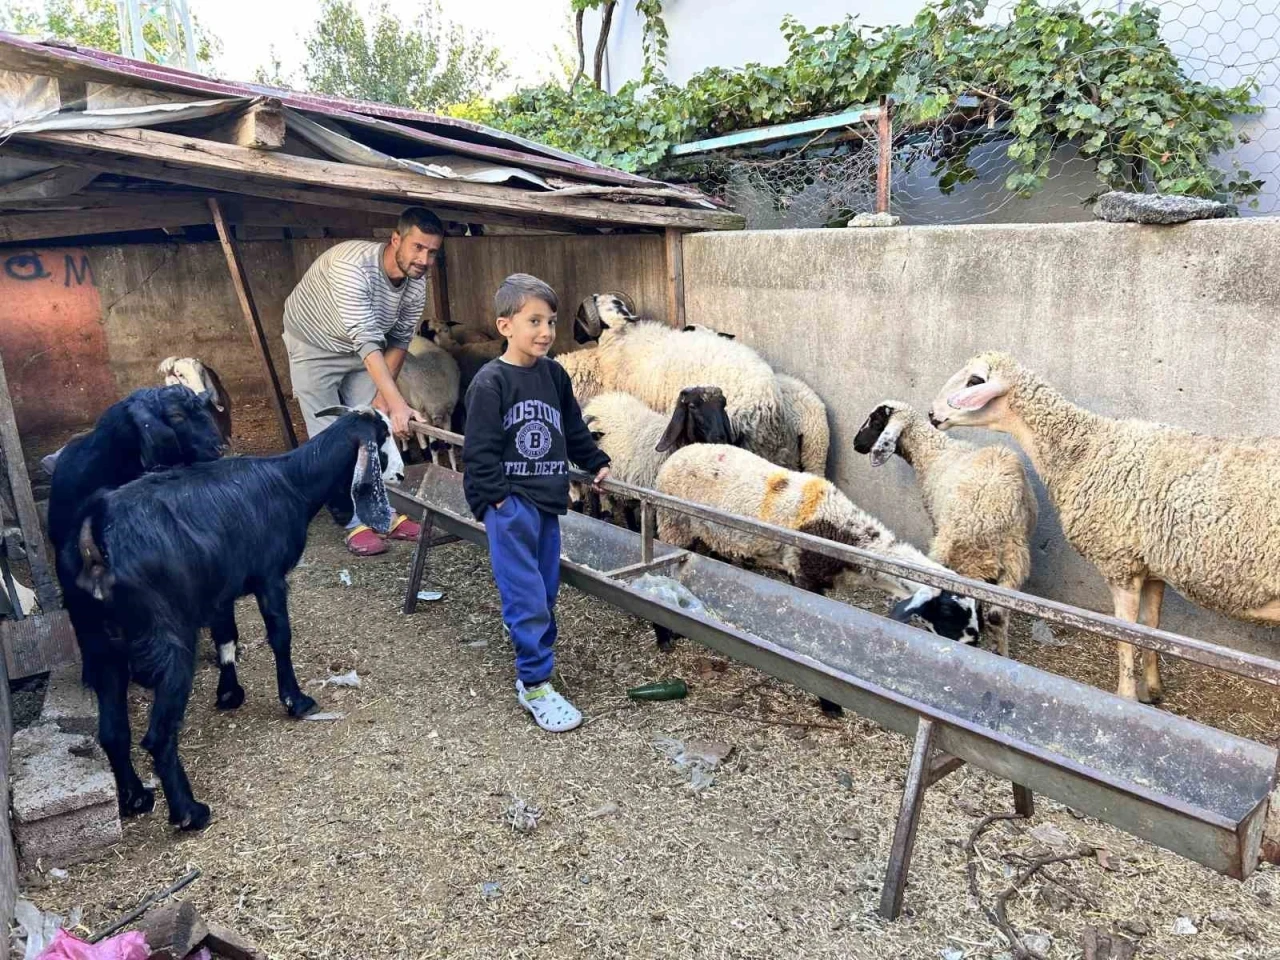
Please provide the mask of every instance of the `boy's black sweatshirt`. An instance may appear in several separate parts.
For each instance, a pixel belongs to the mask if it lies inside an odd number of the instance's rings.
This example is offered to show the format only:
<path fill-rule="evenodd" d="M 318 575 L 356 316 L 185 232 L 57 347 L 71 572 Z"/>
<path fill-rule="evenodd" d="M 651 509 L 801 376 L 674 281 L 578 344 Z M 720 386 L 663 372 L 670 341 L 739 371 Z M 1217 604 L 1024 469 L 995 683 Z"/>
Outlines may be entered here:
<path fill-rule="evenodd" d="M 521 367 L 496 359 L 483 366 L 470 385 L 465 398 L 464 489 L 468 505 L 477 519 L 483 519 L 484 511 L 516 492 L 547 513 L 562 515 L 568 511 L 569 461 L 593 474 L 611 461 L 596 444 L 582 418 L 568 374 L 554 360 L 539 358 L 531 367 Z"/>

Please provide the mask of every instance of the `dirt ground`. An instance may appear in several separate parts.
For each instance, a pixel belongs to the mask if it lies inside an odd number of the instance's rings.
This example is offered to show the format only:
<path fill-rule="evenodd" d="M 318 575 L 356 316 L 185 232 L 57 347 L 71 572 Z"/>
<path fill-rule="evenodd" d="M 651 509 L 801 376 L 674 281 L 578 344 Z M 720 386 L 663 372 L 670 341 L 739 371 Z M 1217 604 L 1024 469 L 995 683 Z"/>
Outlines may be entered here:
<path fill-rule="evenodd" d="M 829 722 L 809 697 L 683 641 L 667 656 L 656 651 L 649 626 L 569 588 L 562 592 L 558 659 L 564 686 L 588 717 L 583 729 L 561 737 L 539 733 L 514 700 L 512 659 L 483 550 L 459 543 L 433 551 L 429 576 L 446 594 L 411 618 L 399 613 L 412 548 L 403 543 L 381 558 L 358 560 L 344 553 L 337 528 L 322 515 L 291 584 L 295 659 L 300 679 L 336 722 L 291 722 L 276 699 L 272 658 L 252 604 L 241 605 L 243 708 L 228 714 L 213 710 L 217 672 L 206 640 L 181 747 L 196 796 L 212 805 L 215 819 L 200 835 L 176 835 L 166 823 L 163 801 L 150 816 L 126 823 L 124 840 L 99 862 L 73 867 L 65 881 L 39 875 L 23 891 L 45 910 L 83 907 L 86 928 L 102 925 L 196 866 L 204 875 L 184 893 L 206 914 L 257 939 L 273 958 L 875 958 L 1004 958 L 1011 948 L 969 893 L 965 861 L 972 859 L 983 906 L 989 909 L 1033 858 L 1091 844 L 1104 852 L 1041 870 L 1006 899 L 1011 927 L 1048 958 L 1078 958 L 1089 926 L 1139 942 L 1138 957 L 1280 959 L 1280 872 L 1266 868 L 1239 884 L 1041 798 L 1032 822 L 994 822 L 967 858 L 965 844 L 983 816 L 1011 810 L 1010 785 L 965 767 L 928 792 L 902 921 L 886 924 L 875 912 L 911 743 L 854 717 Z M 1280 730 L 1280 699 L 1257 686 L 1169 662 L 1166 707 L 1269 743 Z M 1014 619 L 1014 654 L 1041 666 L 1110 687 L 1115 656 L 1107 645 L 1061 630 L 1054 647 L 1032 641 L 1027 621 Z M 661 738 L 728 743 L 734 751 L 702 792 L 653 743 Z M 625 699 L 625 687 L 664 676 L 682 676 L 692 689 L 682 702 L 636 704 Z M 517 832 L 508 812 L 517 799 L 540 810 L 536 830 Z M 356 669 L 361 688 L 319 687 L 318 681 Z M 136 693 L 135 740 L 144 726 L 147 694 Z"/>

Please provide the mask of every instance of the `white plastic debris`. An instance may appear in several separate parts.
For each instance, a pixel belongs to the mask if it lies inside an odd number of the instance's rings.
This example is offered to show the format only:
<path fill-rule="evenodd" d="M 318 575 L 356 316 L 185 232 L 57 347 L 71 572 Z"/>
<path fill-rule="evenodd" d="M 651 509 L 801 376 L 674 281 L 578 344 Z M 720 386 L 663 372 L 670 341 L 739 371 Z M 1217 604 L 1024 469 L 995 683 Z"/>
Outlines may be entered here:
<path fill-rule="evenodd" d="M 523 833 L 533 832 L 537 828 L 538 820 L 542 814 L 541 809 L 518 797 L 513 796 L 512 803 L 507 807 L 506 816 L 513 830 Z"/>
<path fill-rule="evenodd" d="M 945 948 L 938 953 L 943 960 L 963 960 L 964 955 L 963 951 L 955 948 Z"/>
<path fill-rule="evenodd" d="M 665 603 L 676 606 L 685 611 L 708 617 L 714 616 L 698 597 L 680 582 L 670 577 L 647 574 L 632 581 L 630 585 L 633 589 L 651 596 Z"/>
<path fill-rule="evenodd" d="M 690 789 L 696 791 L 705 790 L 714 784 L 714 771 L 729 756 L 733 749 L 732 745 L 722 743 L 691 741 L 687 745 L 681 741 L 669 738 L 660 738 L 652 741 L 652 746 L 660 753 L 675 763 L 678 768 L 689 773 Z"/>
<path fill-rule="evenodd" d="M 1027 949 L 1043 956 L 1048 954 L 1052 946 L 1053 941 L 1052 937 L 1046 934 L 1031 934 L 1022 937 L 1023 943 Z"/>
<path fill-rule="evenodd" d="M 362 682 L 356 670 L 354 669 L 344 674 L 331 676 L 324 680 L 316 681 L 321 687 L 330 686 L 357 688 L 361 688 Z"/>
<path fill-rule="evenodd" d="M 1178 917 L 1172 925 L 1171 931 L 1174 935 L 1183 936 L 1187 936 L 1196 935 L 1199 931 L 1190 918 L 1184 917 Z"/>
<path fill-rule="evenodd" d="M 50 876 L 58 880 L 64 880 L 68 878 L 69 874 L 67 870 L 59 868 L 51 868 L 49 871 Z"/>
<path fill-rule="evenodd" d="M 1049 647 L 1063 647 L 1067 645 L 1066 641 L 1059 639 L 1046 621 L 1036 619 L 1031 628 L 1031 637 L 1038 644 Z"/>
<path fill-rule="evenodd" d="M 353 582 L 349 570 L 345 569 L 340 569 L 338 576 L 341 583 L 345 586 L 352 586 Z"/>
<path fill-rule="evenodd" d="M 304 717 L 304 721 L 319 722 L 331 722 L 345 719 L 345 714 L 340 712 L 317 712 Z"/>
<path fill-rule="evenodd" d="M 70 929 L 78 926 L 81 920 L 81 911 L 79 907 L 73 909 L 67 918 L 55 913 L 42 911 L 28 900 L 20 899 L 15 903 L 14 916 L 15 922 L 19 928 L 17 939 L 24 947 L 23 960 L 35 960 L 51 943 L 59 929 Z"/>
<path fill-rule="evenodd" d="M 432 602 L 442 599 L 444 595 L 442 591 L 427 589 L 420 589 L 416 596 L 417 600 L 423 602 Z"/>

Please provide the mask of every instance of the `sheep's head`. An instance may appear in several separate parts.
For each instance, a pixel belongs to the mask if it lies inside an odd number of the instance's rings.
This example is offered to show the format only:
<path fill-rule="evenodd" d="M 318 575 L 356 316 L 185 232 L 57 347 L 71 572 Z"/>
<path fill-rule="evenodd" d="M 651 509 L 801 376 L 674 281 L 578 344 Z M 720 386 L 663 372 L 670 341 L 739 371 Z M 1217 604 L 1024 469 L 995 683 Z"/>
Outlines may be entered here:
<path fill-rule="evenodd" d="M 981 426 L 1008 432 L 1005 423 L 1009 415 L 1008 395 L 1016 380 L 1017 365 L 1009 356 L 991 351 L 973 358 L 948 380 L 933 402 L 928 419 L 934 426 L 944 429 L 954 426 Z"/>
<path fill-rule="evenodd" d="M 168 357 L 159 366 L 158 371 L 164 379 L 164 385 L 182 385 L 197 393 L 209 393 L 214 409 L 220 412 L 225 411 L 227 399 L 221 393 L 216 376 L 202 361 L 191 357 Z"/>
<path fill-rule="evenodd" d="M 942 637 L 965 644 L 976 644 L 981 634 L 983 625 L 983 610 L 979 601 L 933 587 L 921 587 L 914 595 L 897 603 L 890 614 L 890 618 L 907 624 L 914 616 L 923 621 L 930 631 Z"/>
<path fill-rule="evenodd" d="M 902 433 L 915 413 L 909 404 L 896 401 L 884 401 L 872 411 L 859 429 L 854 440 L 854 448 L 857 453 L 870 456 L 873 466 L 881 466 L 896 453 L 900 453 L 899 441 Z"/>
<path fill-rule="evenodd" d="M 733 429 L 726 410 L 726 399 L 722 390 L 714 385 L 683 388 L 679 394 L 671 419 L 655 449 L 659 453 L 671 452 L 689 444 L 702 443 L 733 444 Z"/>
<path fill-rule="evenodd" d="M 624 293 L 616 292 L 591 295 L 584 300 L 577 311 L 574 326 L 574 338 L 577 343 L 583 344 L 598 340 L 606 329 L 617 329 L 638 319 L 633 301 Z"/>

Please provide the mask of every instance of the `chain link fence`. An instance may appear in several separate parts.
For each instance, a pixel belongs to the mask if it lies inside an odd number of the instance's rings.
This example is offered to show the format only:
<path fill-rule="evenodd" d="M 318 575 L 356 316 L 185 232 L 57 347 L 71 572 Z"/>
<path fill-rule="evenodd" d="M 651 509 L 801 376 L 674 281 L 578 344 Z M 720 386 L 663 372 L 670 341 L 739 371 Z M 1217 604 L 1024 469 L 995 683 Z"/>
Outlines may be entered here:
<path fill-rule="evenodd" d="M 1107 188 L 1098 180 L 1093 160 L 1080 156 L 1073 142 L 1063 139 L 1050 154 L 1044 186 L 1027 197 L 1005 188 L 1006 178 L 1018 168 L 1006 153 L 1011 142 L 1006 118 L 976 102 L 926 126 L 911 126 L 900 112 L 893 120 L 889 211 L 911 224 L 1054 222 L 1091 219 L 1091 202 Z M 745 216 L 750 229 L 841 226 L 857 214 L 876 210 L 879 145 L 873 110 L 860 122 L 810 138 L 802 137 L 688 158 L 666 176 L 695 184 Z M 1263 112 L 1237 122 L 1240 144 L 1215 160 L 1225 171 L 1241 167 L 1263 184 L 1257 197 L 1240 205 L 1240 215 L 1280 215 L 1280 0 L 1148 0 L 1161 12 L 1161 35 L 1190 79 L 1225 88 L 1252 81 L 1259 88 L 1255 98 Z M 992 19 L 1008 18 L 1010 5 L 993 10 Z M 1093 8 L 1126 10 L 1122 0 Z"/>

